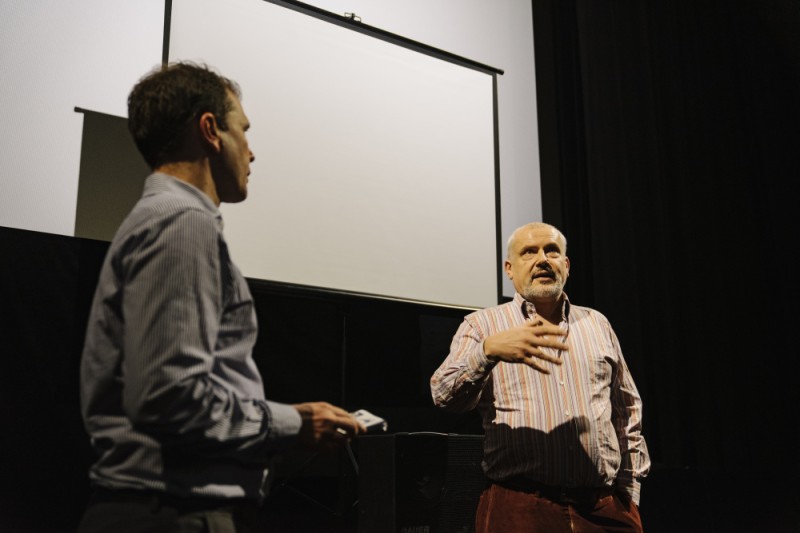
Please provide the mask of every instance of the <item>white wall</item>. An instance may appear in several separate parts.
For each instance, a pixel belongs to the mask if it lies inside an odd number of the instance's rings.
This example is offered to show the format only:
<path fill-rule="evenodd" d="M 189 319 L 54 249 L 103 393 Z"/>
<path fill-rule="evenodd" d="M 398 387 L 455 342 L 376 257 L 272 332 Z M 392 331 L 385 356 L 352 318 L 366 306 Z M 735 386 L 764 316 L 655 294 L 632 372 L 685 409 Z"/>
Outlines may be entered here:
<path fill-rule="evenodd" d="M 529 0 L 303 0 L 308 4 L 337 14 L 354 13 L 361 18 L 361 22 L 502 70 L 504 74 L 498 77 L 498 89 L 502 234 L 504 240 L 516 227 L 542 218 L 533 38 L 532 6 Z M 513 286 L 505 279 L 503 290 L 504 295 L 513 296 Z"/>
<path fill-rule="evenodd" d="M 8 110 L 10 137 L 0 150 L 3 192 L 0 196 L 0 226 L 71 235 L 75 220 L 82 115 L 74 111 L 75 106 L 123 117 L 127 93 L 137 78 L 160 61 L 163 0 L 82 0 L 65 4 L 52 0 L 0 3 L 0 61 L 4 78 L 0 95 Z M 531 4 L 526 0 L 310 0 L 306 2 L 337 14 L 356 13 L 361 22 L 503 70 L 498 85 L 502 236 L 528 221 L 541 219 L 541 210 Z M 509 297 L 514 291 L 507 281 L 502 292 Z M 121 32 L 119 20 L 126 21 Z"/>
<path fill-rule="evenodd" d="M 3 0 L 0 4 L 0 100 L 4 108 L 7 135 L 0 149 L 0 177 L 2 185 L 0 196 L 0 226 L 72 236 L 75 223 L 83 121 L 83 114 L 75 111 L 77 107 L 119 116 L 127 115 L 127 93 L 140 76 L 161 62 L 164 4 L 163 0 L 83 0 L 68 2 L 57 0 L 39 0 L 29 1 Z"/>

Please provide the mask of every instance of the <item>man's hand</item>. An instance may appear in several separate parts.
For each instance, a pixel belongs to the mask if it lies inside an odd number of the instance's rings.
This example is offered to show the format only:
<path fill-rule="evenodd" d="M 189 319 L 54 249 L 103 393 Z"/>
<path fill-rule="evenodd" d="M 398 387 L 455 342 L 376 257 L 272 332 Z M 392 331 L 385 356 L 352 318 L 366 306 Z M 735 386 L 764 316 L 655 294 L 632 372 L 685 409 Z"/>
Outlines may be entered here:
<path fill-rule="evenodd" d="M 354 419 L 352 415 L 343 409 L 325 402 L 307 402 L 309 403 L 294 404 L 293 407 L 300 413 L 302 420 L 302 427 L 298 438 L 301 447 L 313 449 L 331 449 L 342 445 L 360 433 L 366 433 L 366 429 Z"/>
<path fill-rule="evenodd" d="M 525 364 L 536 370 L 546 374 L 550 373 L 544 362 L 562 364 L 561 358 L 546 353 L 542 348 L 547 347 L 559 350 L 568 350 L 568 346 L 556 339 L 564 336 L 565 332 L 557 326 L 549 324 L 545 324 L 540 320 L 534 320 L 523 325 L 487 337 L 484 342 L 484 350 L 489 360 Z"/>

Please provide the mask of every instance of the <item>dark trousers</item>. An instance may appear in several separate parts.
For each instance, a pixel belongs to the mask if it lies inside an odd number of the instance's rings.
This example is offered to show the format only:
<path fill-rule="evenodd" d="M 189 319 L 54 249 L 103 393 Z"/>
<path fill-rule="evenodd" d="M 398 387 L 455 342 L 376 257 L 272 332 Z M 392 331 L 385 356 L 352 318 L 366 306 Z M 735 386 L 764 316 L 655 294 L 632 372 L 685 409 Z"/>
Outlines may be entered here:
<path fill-rule="evenodd" d="M 583 493 L 562 495 L 554 490 L 524 490 L 492 483 L 485 489 L 480 498 L 476 516 L 476 533 L 643 533 L 642 525 L 637 505 L 608 491 L 585 489 Z"/>
<path fill-rule="evenodd" d="M 155 492 L 128 490 L 116 490 L 96 489 L 91 497 L 78 529 L 79 533 L 253 533 L 258 530 L 257 525 L 259 506 L 253 501 L 200 498 L 181 498 Z"/>

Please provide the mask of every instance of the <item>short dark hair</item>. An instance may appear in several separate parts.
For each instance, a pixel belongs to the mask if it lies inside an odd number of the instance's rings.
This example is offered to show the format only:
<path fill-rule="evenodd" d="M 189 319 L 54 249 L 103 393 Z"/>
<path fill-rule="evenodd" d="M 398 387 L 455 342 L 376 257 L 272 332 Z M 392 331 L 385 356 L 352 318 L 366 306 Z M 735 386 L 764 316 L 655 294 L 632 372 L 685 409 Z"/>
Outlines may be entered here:
<path fill-rule="evenodd" d="M 137 147 L 149 166 L 154 168 L 171 161 L 183 146 L 187 128 L 195 118 L 206 112 L 212 112 L 221 130 L 227 130 L 226 114 L 233 108 L 227 92 L 241 96 L 241 90 L 235 82 L 214 72 L 206 65 L 189 62 L 177 62 L 157 68 L 139 80 L 128 97 L 128 126 Z"/>

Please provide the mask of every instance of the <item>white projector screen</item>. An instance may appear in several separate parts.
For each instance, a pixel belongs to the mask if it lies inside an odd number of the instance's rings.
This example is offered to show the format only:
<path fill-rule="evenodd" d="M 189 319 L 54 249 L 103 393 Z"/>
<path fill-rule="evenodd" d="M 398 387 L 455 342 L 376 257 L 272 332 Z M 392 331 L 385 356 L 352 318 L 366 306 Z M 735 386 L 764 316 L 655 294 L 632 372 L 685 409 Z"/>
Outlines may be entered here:
<path fill-rule="evenodd" d="M 244 203 L 221 206 L 233 259 L 248 278 L 450 306 L 476 308 L 499 302 L 498 227 L 495 134 L 495 75 L 427 54 L 264 0 L 172 0 L 169 61 L 191 60 L 205 63 L 242 85 L 244 109 L 252 124 L 248 138 L 256 159 L 251 168 L 248 199 Z"/>

